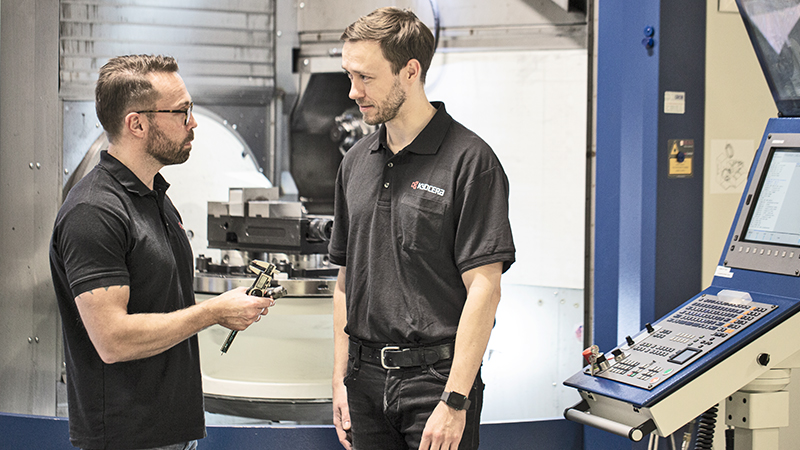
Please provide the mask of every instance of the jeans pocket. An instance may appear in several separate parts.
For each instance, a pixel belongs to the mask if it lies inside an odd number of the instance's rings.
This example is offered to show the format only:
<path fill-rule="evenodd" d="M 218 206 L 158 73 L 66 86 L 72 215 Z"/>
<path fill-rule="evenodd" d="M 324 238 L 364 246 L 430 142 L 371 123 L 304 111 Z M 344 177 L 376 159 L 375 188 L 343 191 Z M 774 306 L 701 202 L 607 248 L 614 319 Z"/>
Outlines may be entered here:
<path fill-rule="evenodd" d="M 348 383 L 355 380 L 357 374 L 354 369 L 355 361 L 354 357 L 351 354 L 348 358 L 348 362 L 346 371 L 345 375 L 343 379 L 343 384 L 348 387 Z"/>
<path fill-rule="evenodd" d="M 432 366 L 428 366 L 427 371 L 428 369 L 428 374 L 432 376 L 441 382 L 445 383 L 449 380 L 450 365 L 446 366 L 442 366 L 438 367 Z"/>

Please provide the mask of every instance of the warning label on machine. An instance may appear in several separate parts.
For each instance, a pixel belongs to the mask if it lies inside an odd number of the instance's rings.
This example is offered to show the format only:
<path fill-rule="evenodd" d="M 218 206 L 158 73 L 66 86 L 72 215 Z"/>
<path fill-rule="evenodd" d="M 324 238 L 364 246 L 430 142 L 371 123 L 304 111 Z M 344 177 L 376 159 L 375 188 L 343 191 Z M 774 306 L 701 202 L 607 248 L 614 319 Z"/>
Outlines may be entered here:
<path fill-rule="evenodd" d="M 687 178 L 693 176 L 693 167 L 694 145 L 693 139 L 673 139 L 668 140 L 669 160 L 669 171 L 668 173 L 670 178 Z"/>

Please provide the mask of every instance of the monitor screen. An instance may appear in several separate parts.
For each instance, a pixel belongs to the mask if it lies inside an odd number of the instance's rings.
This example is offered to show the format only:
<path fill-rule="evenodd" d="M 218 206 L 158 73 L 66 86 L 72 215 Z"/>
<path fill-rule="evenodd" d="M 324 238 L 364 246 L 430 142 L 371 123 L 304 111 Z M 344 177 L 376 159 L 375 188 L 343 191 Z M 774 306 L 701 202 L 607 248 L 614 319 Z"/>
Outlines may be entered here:
<path fill-rule="evenodd" d="M 745 241 L 800 247 L 800 179 L 800 148 L 773 148 L 767 163 L 766 174 L 761 180 L 746 228 Z"/>

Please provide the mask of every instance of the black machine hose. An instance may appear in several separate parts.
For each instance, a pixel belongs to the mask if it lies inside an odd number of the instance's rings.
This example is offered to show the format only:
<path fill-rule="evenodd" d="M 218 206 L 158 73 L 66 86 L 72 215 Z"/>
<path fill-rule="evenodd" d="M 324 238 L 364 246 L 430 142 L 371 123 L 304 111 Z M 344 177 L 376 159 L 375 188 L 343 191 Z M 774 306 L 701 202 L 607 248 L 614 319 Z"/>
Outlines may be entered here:
<path fill-rule="evenodd" d="M 698 422 L 698 427 L 695 442 L 694 450 L 711 450 L 713 447 L 713 440 L 718 408 L 718 404 L 710 408 L 699 417 Z"/>
<path fill-rule="evenodd" d="M 435 40 L 434 45 L 434 52 L 438 47 L 440 32 L 440 16 L 438 2 L 437 0 L 429 0 L 433 12 L 434 20 L 434 36 Z"/>

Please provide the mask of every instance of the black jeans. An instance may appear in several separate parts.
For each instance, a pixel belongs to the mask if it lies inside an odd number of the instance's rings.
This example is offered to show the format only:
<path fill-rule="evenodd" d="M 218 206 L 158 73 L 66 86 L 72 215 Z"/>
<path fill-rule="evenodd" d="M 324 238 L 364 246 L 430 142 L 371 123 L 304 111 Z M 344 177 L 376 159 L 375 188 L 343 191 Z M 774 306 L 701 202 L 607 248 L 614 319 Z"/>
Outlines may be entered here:
<path fill-rule="evenodd" d="M 141 450 L 196 450 L 198 445 L 198 441 L 196 440 L 187 442 L 159 447 L 144 449 Z"/>
<path fill-rule="evenodd" d="M 439 402 L 450 371 L 451 360 L 440 361 L 431 366 L 388 370 L 378 365 L 355 360 L 351 354 L 348 364 L 348 372 L 344 381 L 347 388 L 353 444 L 354 450 L 399 450 L 418 449 L 426 422 Z M 467 411 L 467 421 L 458 450 L 477 450 L 479 443 L 479 429 L 484 387 L 479 371 L 469 395 L 471 404 Z"/>

